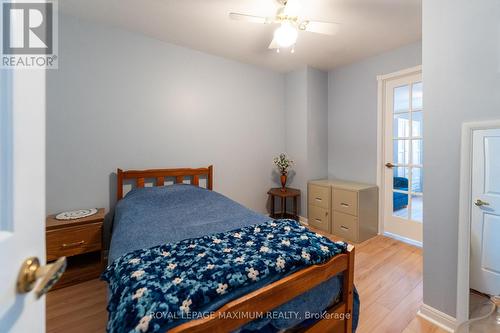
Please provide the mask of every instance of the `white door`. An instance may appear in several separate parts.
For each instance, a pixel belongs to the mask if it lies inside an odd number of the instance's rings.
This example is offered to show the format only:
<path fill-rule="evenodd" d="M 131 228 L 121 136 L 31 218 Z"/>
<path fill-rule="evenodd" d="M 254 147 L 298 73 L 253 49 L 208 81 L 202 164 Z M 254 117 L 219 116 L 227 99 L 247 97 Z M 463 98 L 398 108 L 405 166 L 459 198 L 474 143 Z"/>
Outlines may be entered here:
<path fill-rule="evenodd" d="M 0 69 L 0 232 L 0 332 L 45 332 L 45 298 L 37 300 L 32 292 L 21 294 L 16 291 L 17 277 L 22 264 L 26 258 L 35 256 L 39 258 L 41 263 L 45 262 L 44 239 L 45 217 L 45 70 L 24 69 L 11 71 Z"/>
<path fill-rule="evenodd" d="M 384 87 L 384 158 L 383 162 L 384 200 L 384 229 L 385 233 L 420 243 L 422 242 L 423 203 L 423 115 L 422 80 L 421 71 L 386 80 Z"/>
<path fill-rule="evenodd" d="M 472 183 L 471 238 L 470 288 L 491 295 L 500 295 L 500 129 L 475 130 L 473 135 L 472 170 Z"/>

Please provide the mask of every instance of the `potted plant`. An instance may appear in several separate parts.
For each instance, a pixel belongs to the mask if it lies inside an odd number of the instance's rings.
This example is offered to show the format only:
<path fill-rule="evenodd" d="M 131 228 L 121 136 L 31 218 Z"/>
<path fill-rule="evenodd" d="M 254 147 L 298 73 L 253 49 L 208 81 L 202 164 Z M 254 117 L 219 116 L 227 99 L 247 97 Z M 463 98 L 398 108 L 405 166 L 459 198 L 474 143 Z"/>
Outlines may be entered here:
<path fill-rule="evenodd" d="M 281 154 L 273 159 L 273 163 L 277 168 L 281 175 L 280 177 L 281 183 L 282 186 L 281 191 L 285 192 L 286 190 L 286 186 L 288 170 L 290 169 L 294 162 L 290 159 L 287 157 L 286 153 L 281 153 Z"/>

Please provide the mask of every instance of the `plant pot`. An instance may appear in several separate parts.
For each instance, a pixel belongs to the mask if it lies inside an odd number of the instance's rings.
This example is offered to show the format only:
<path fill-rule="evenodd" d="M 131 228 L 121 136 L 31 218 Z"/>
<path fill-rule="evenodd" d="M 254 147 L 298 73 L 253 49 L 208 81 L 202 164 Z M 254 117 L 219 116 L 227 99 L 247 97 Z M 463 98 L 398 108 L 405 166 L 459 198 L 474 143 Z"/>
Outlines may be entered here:
<path fill-rule="evenodd" d="M 282 188 L 281 189 L 282 192 L 286 192 L 286 186 L 287 178 L 287 174 L 283 174 L 280 176 L 281 184 Z"/>

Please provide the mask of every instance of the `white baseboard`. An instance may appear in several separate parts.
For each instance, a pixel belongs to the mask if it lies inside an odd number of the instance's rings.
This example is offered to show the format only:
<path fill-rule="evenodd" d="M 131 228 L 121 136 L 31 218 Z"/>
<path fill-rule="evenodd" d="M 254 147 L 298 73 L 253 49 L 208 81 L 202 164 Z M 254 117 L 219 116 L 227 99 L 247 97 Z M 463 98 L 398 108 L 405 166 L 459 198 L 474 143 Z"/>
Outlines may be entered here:
<path fill-rule="evenodd" d="M 308 223 L 308 219 L 306 217 L 300 216 L 299 217 L 299 222 L 304 225 L 309 225 Z"/>
<path fill-rule="evenodd" d="M 423 304 L 418 311 L 417 315 L 427 321 L 441 328 L 446 331 L 451 333 L 455 332 L 457 326 L 456 319 L 430 306 Z"/>
<path fill-rule="evenodd" d="M 402 236 L 385 231 L 383 234 L 383 235 L 397 240 L 408 244 L 416 246 L 422 248 L 423 246 L 422 242 L 416 241 Z"/>

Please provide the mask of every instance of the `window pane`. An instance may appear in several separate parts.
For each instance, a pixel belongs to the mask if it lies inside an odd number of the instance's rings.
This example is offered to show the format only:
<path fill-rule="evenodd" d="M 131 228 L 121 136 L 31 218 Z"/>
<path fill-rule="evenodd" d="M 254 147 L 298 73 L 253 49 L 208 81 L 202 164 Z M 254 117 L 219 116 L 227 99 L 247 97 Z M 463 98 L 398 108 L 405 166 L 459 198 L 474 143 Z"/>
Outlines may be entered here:
<path fill-rule="evenodd" d="M 413 220 L 421 222 L 423 221 L 423 197 L 418 195 L 412 195 L 411 200 L 411 220 Z"/>
<path fill-rule="evenodd" d="M 412 182 L 411 191 L 415 193 L 422 193 L 423 191 L 423 169 L 421 168 L 412 168 Z"/>
<path fill-rule="evenodd" d="M 422 137 L 423 135 L 423 115 L 422 111 L 418 111 L 416 112 L 412 112 L 412 136 L 415 137 Z"/>
<path fill-rule="evenodd" d="M 393 169 L 393 188 L 394 190 L 403 191 L 408 191 L 409 172 L 409 168 L 405 167 L 396 167 L 394 168 Z"/>
<path fill-rule="evenodd" d="M 420 82 L 412 85 L 412 110 L 421 110 L 423 106 L 422 82 Z"/>
<path fill-rule="evenodd" d="M 402 113 L 394 114 L 393 125 L 393 135 L 395 138 L 404 137 L 409 137 L 410 129 L 409 114 L 407 111 L 406 113 Z"/>
<path fill-rule="evenodd" d="M 394 89 L 394 104 L 393 108 L 395 113 L 398 112 L 408 112 L 409 110 L 409 86 L 408 85 L 404 86 L 398 87 Z"/>
<path fill-rule="evenodd" d="M 417 165 L 423 165 L 423 140 L 421 139 L 415 139 L 417 140 L 412 140 L 412 164 Z"/>
<path fill-rule="evenodd" d="M 393 215 L 402 218 L 408 218 L 408 194 L 405 193 L 393 192 Z"/>
<path fill-rule="evenodd" d="M 409 140 L 394 140 L 393 149 L 393 163 L 398 164 L 409 164 Z"/>

